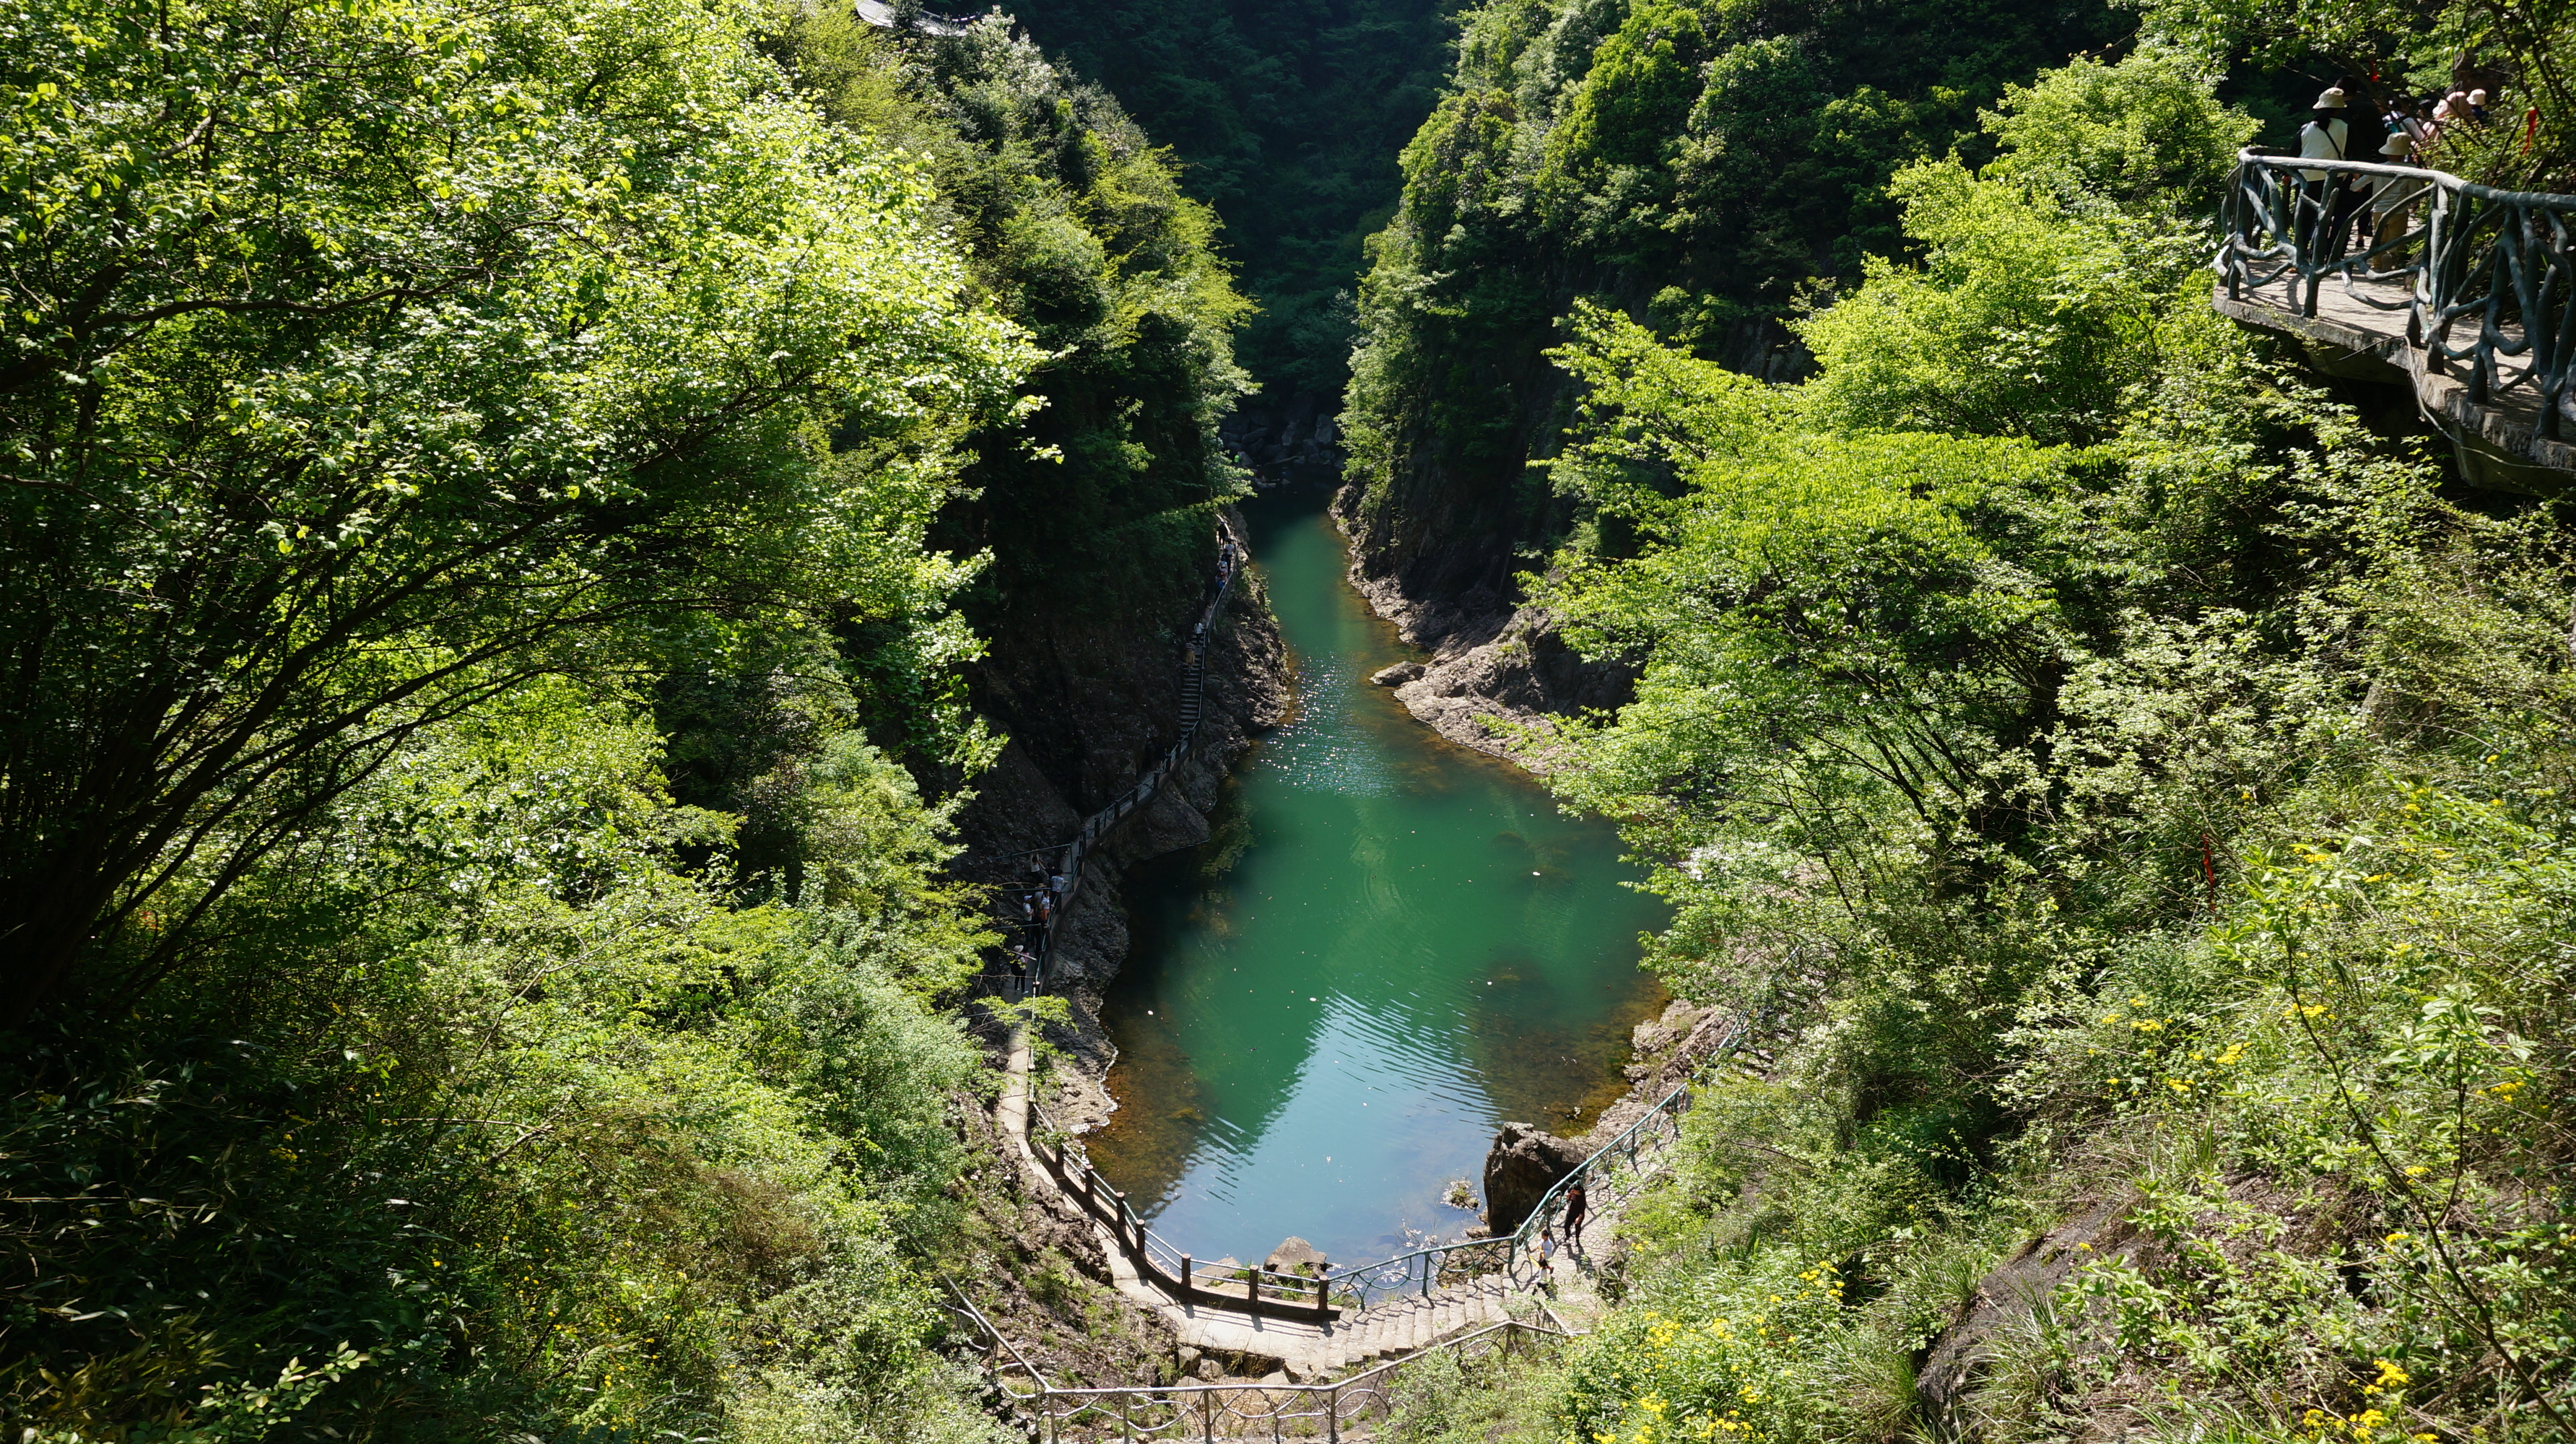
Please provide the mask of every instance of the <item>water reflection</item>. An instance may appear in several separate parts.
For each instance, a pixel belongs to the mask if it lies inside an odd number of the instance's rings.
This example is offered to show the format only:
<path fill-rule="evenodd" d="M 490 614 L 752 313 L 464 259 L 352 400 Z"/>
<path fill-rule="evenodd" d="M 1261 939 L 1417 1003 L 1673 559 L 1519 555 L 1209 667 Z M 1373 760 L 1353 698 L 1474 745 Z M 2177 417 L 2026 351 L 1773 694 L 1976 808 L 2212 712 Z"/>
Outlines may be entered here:
<path fill-rule="evenodd" d="M 1140 869 L 1130 883 L 1135 948 L 1106 1011 L 1121 1057 L 1110 1084 L 1123 1107 L 1092 1149 L 1104 1170 L 1166 1235 L 1201 1254 L 1254 1258 L 1294 1232 L 1341 1261 L 1377 1255 L 1424 1234 L 1452 1235 L 1472 1219 L 1439 1199 L 1448 1179 L 1475 1176 L 1495 1123 L 1506 1116 L 1577 1129 L 1619 1093 L 1629 1027 L 1662 1003 L 1660 989 L 1635 967 L 1638 934 L 1661 923 L 1660 906 L 1627 888 L 1615 837 L 1601 824 L 1567 818 L 1518 771 L 1440 741 L 1365 677 L 1405 651 L 1343 580 L 1344 552 L 1312 496 L 1263 498 L 1253 513 L 1255 555 L 1299 667 L 1300 714 L 1238 769 L 1208 845 Z"/>

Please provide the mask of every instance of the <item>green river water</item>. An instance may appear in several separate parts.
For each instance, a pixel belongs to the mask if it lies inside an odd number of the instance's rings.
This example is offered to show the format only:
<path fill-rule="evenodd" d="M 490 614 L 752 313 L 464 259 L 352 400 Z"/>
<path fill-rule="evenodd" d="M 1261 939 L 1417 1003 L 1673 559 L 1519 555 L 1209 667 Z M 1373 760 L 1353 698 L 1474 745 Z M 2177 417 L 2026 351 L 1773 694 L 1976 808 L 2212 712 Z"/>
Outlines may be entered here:
<path fill-rule="evenodd" d="M 1498 1120 L 1518 1119 L 1573 1133 L 1620 1093 L 1630 1028 L 1664 1002 L 1660 987 L 1637 967 L 1640 934 L 1664 921 L 1660 903 L 1623 885 L 1633 877 L 1607 825 L 1568 817 L 1517 769 L 1441 740 L 1366 677 L 1411 654 L 1345 581 L 1342 543 L 1313 493 L 1263 496 L 1248 506 L 1253 551 L 1295 661 L 1297 713 L 1240 766 L 1210 843 L 1130 874 L 1135 946 L 1105 1010 L 1120 1057 L 1109 1082 L 1122 1107 L 1090 1147 L 1097 1163 L 1165 1237 L 1200 1258 L 1256 1259 L 1293 1233 L 1342 1263 L 1364 1262 L 1430 1238 L 1455 1237 L 1474 1217 L 1441 1201 L 1449 1179 L 1476 1179 Z"/>

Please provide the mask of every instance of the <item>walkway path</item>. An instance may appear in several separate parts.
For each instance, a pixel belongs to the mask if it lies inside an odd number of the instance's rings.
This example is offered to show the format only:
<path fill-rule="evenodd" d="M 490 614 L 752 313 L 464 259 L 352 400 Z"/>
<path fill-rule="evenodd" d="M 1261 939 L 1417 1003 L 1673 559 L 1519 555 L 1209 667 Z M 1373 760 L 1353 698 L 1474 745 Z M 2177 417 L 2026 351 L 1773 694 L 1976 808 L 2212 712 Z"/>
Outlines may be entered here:
<path fill-rule="evenodd" d="M 1092 851 L 1113 827 L 1145 806 L 1193 752 L 1203 713 L 1207 651 L 1213 627 L 1247 558 L 1242 546 L 1231 537 L 1220 535 L 1216 591 L 1197 618 L 1183 646 L 1180 682 L 1179 736 L 1161 759 L 1145 771 L 1127 792 L 1084 820 L 1073 839 L 1061 847 L 1062 859 L 1055 873 L 1065 880 L 1039 938 L 1034 975 L 1028 981 L 1028 992 L 1043 992 L 1054 981 L 1056 941 L 1083 882 Z"/>
<path fill-rule="evenodd" d="M 2423 417 L 2459 447 L 2461 468 L 2471 479 L 2512 489 L 2557 489 L 2576 466 L 2576 197 L 2498 191 L 2424 168 L 2343 161 L 2303 161 L 2242 151 L 2222 212 L 2227 233 L 2215 266 L 2221 277 L 2212 304 L 2223 314 L 2327 348 L 2312 359 L 2327 373 L 2409 386 Z M 2403 224 L 2369 246 L 2337 255 L 2312 197 L 2301 190 L 2301 175 L 2332 171 L 2335 185 L 2354 180 L 2389 184 L 2391 195 L 2412 195 Z"/>
<path fill-rule="evenodd" d="M 1422 1349 L 1511 1318 L 1589 1323 L 1604 1307 L 1594 1290 L 1595 1266 L 1611 1248 L 1625 1201 L 1661 1172 L 1692 1090 L 1685 1083 L 1636 1111 L 1631 1122 L 1540 1201 L 1512 1237 L 1441 1244 L 1375 1263 L 1275 1275 L 1228 1260 L 1198 1261 L 1156 1235 L 1030 1100 L 1030 1057 L 1024 1038 L 1014 1037 L 998 1121 L 1043 1186 L 1052 1186 L 1093 1225 L 1122 1294 L 1166 1318 L 1182 1343 L 1250 1369 L 1275 1368 L 1291 1381 L 1321 1378 Z M 1536 1253 L 1540 1238 L 1557 1231 L 1566 1183 L 1586 1179 L 1594 1206 L 1579 1239 L 1542 1270 Z M 1700 1046 L 1674 1057 L 1697 1065 L 1731 1055 L 1743 1033 L 1739 1024 L 1713 1018 Z"/>
<path fill-rule="evenodd" d="M 2384 377 L 2373 378 L 2365 368 L 2356 379 L 2382 379 L 2411 386 L 2420 410 L 2448 436 L 2472 436 L 2494 450 L 2556 470 L 2576 471 L 2576 445 L 2538 435 L 2541 401 L 2523 380 L 2527 367 L 2508 355 L 2495 368 L 2501 379 L 2484 401 L 2473 400 L 2469 378 L 2432 360 L 2408 338 L 2410 280 L 2400 277 L 2333 280 L 2319 288 L 2314 315 L 2303 315 L 2290 294 L 2296 281 L 2249 290 L 2244 298 L 2230 298 L 2222 285 L 2213 296 L 2213 308 L 2233 318 L 2330 347 L 2384 367 Z M 2507 324 L 2497 329 L 2509 342 L 2520 339 L 2520 327 Z"/>

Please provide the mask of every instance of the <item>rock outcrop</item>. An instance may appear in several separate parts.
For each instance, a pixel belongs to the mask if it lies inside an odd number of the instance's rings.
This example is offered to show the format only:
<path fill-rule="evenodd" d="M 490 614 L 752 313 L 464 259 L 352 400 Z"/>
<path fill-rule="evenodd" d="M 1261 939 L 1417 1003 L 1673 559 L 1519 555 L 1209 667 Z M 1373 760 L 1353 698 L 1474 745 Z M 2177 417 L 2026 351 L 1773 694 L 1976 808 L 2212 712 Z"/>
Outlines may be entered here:
<path fill-rule="evenodd" d="M 1339 397 L 1294 391 L 1278 397 L 1262 396 L 1245 399 L 1221 425 L 1220 436 L 1235 458 L 1251 472 L 1256 486 L 1263 488 L 1313 482 L 1331 484 L 1340 481 L 1345 459 L 1336 417 Z"/>
<path fill-rule="evenodd" d="M 2125 1217 L 2132 1199 L 2126 1197 L 2091 1204 L 1987 1274 L 1951 1324 L 1940 1333 L 1927 1350 L 1916 1372 L 1916 1394 L 1929 1419 L 1950 1418 L 1995 1358 L 1997 1336 L 2042 1306 L 2084 1263 L 2135 1257 L 2145 1241 Z"/>
<path fill-rule="evenodd" d="M 1530 1216 L 1549 1189 L 1573 1172 L 1589 1154 L 1578 1142 L 1554 1136 L 1523 1122 L 1505 1122 L 1490 1149 L 1483 1172 L 1487 1227 L 1498 1236 L 1517 1230 Z"/>
<path fill-rule="evenodd" d="M 1002 889 L 1027 886 L 1034 866 L 1073 835 L 1084 817 L 1118 797 L 1165 754 L 1179 734 L 1182 708 L 1180 638 L 1205 598 L 1183 589 L 1150 615 L 1092 615 L 1073 610 L 1034 613 L 992 641 L 990 653 L 969 673 L 977 711 L 1012 737 L 994 766 L 974 781 L 974 794 L 957 819 L 968 852 L 958 869 L 967 881 Z M 1072 1025 L 1053 1041 L 1070 1048 L 1094 1083 L 1109 1067 L 1111 1052 L 1096 1020 L 1101 995 L 1124 961 L 1130 943 L 1121 877 L 1131 864 L 1204 842 L 1228 771 L 1255 733 L 1282 720 L 1289 700 L 1286 655 L 1257 572 L 1240 576 L 1205 643 L 1205 703 L 1195 751 L 1148 804 L 1104 838 L 1056 936 L 1055 975 L 1070 1005 Z M 1067 1122 L 1100 1122 L 1110 1105 L 1105 1093 L 1077 1082 L 1062 1101 Z M 1239 540 L 1241 522 L 1229 513 L 1224 527 Z"/>
<path fill-rule="evenodd" d="M 1447 633 L 1431 663 L 1406 663 L 1380 672 L 1371 679 L 1396 688 L 1396 696 L 1413 715 L 1453 742 L 1516 761 L 1536 772 L 1547 770 L 1555 717 L 1617 707 L 1630 699 L 1638 669 L 1620 660 L 1587 660 L 1565 643 L 1551 614 L 1526 606 L 1504 618 L 1462 624 Z"/>
<path fill-rule="evenodd" d="M 1312 1276 L 1326 1265 L 1326 1256 L 1301 1237 L 1290 1236 L 1268 1255 L 1263 1266 L 1272 1272 Z"/>

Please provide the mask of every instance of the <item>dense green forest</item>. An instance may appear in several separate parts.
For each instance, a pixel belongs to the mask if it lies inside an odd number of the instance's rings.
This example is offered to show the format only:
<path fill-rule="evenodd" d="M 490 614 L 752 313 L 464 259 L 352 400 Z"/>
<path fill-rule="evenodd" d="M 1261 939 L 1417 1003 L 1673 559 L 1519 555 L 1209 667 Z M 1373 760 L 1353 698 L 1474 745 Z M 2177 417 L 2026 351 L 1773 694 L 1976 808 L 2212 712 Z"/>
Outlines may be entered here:
<path fill-rule="evenodd" d="M 1393 1435 L 1413 1442 L 2141 1438 L 2385 1444 L 2567 1437 L 2576 1408 L 2576 1142 L 2567 1133 L 2576 712 L 2563 501 L 2469 493 L 2420 440 L 2372 432 L 2289 351 L 2208 310 L 2211 211 L 2232 157 L 2325 79 L 2438 90 L 2466 47 L 2513 75 L 2537 123 L 2462 146 L 2458 165 L 2498 184 L 2569 187 L 2571 5 L 1893 0 L 1322 0 L 1307 6 L 1052 3 L 951 28 L 873 30 L 836 6 L 725 0 L 0 1 L 0 660 L 0 1432 L 21 1444 L 335 1440 L 978 1440 L 1002 1437 L 941 1309 L 944 1276 L 1036 1276 L 1056 1335 L 1108 1330 L 1062 1263 L 994 1217 L 970 983 L 995 941 L 953 835 L 1015 717 L 978 685 L 1052 648 L 1065 621 L 1156 637 L 1192 608 L 1236 475 L 1216 426 L 1252 386 L 1348 394 L 1349 519 L 1366 566 L 1544 607 L 1582 650 L 1636 669 L 1634 701 L 1551 734 L 1560 799 L 1617 820 L 1677 916 L 1647 959 L 1678 994 L 1762 1020 L 1771 1062 L 1704 1090 L 1675 1177 L 1633 1212 L 1604 1327 L 1539 1364 L 1485 1376 L 1443 1357 L 1410 1378 Z"/>
<path fill-rule="evenodd" d="M 1404 196 L 1389 226 L 1372 239 L 1343 427 L 1351 452 L 1350 492 L 1342 500 L 1363 569 L 1415 596 L 1517 595 L 1512 574 L 1563 537 L 1578 508 L 1527 464 L 1555 454 L 1579 387 L 1546 359 L 1578 298 L 1610 304 L 1699 355 L 1775 381 L 1799 377 L 1816 359 L 1787 324 L 1857 287 L 1871 258 L 1920 259 L 1891 178 L 1910 164 L 1955 154 L 1972 168 L 1994 157 L 1998 142 L 1978 121 L 2006 90 L 2078 52 L 2114 54 L 2146 37 L 2203 59 L 2260 125 L 2252 139 L 2289 146 L 2314 94 L 2337 82 L 2368 99 L 2444 93 L 2461 58 L 2477 52 L 2527 78 L 2515 92 L 2541 112 L 2537 147 L 2504 125 L 2452 138 L 2445 164 L 2504 186 L 2543 186 L 2564 166 L 2576 114 L 2564 67 L 2576 19 L 2562 3 L 2511 12 L 2470 4 L 2375 3 L 2346 10 L 2167 0 L 2148 11 L 2070 0 L 2044 4 L 1834 0 L 1768 5 L 1521 0 L 1466 13 L 1453 82 L 1404 154 Z"/>
<path fill-rule="evenodd" d="M 1065 66 L 1113 93 L 1155 140 L 1173 150 L 1189 193 L 1212 204 L 1226 221 L 1225 252 L 1239 265 L 1241 287 L 1261 305 L 1240 339 L 1244 365 L 1269 391 L 1339 393 L 1355 328 L 1354 292 L 1364 239 L 1392 214 L 1400 183 L 1396 158 L 1437 97 L 1448 72 L 1457 0 L 1316 0 L 1294 5 L 1240 0 L 1038 0 L 1014 12 Z"/>
<path fill-rule="evenodd" d="M 1540 347 L 1572 396 L 1562 450 L 1517 491 L 1558 509 L 1557 542 L 1519 580 L 1584 650 L 1640 669 L 1635 701 L 1552 736 L 1559 795 L 1617 820 L 1679 913 L 1650 959 L 1679 993 L 1763 1020 L 1766 1067 L 1724 1070 L 1696 1101 L 1676 1177 L 1629 1216 L 1619 1309 L 1546 1369 L 1417 1375 L 1397 1436 L 1410 1441 L 1975 1438 L 2415 1441 L 2566 1437 L 2576 1397 L 2576 1163 L 2562 1118 L 2569 1075 L 2570 571 L 2561 504 L 2459 491 L 2436 453 L 2368 431 L 2281 346 L 2235 327 L 2206 304 L 2211 206 L 2258 118 L 2220 103 L 2218 61 L 2171 38 L 2043 70 L 1978 112 L 1979 138 L 1897 167 L 1884 190 L 1898 227 L 1847 288 L 1784 312 L 1816 371 L 1800 385 L 1767 384 L 1709 358 L 1704 302 L 1645 288 L 1688 267 L 1592 272 L 1595 301 L 1551 290 L 1552 262 L 1452 263 L 1466 237 L 1581 236 L 1583 177 L 1611 177 L 1682 226 L 1692 141 L 1665 139 L 1667 169 L 1601 164 L 1596 118 L 1655 95 L 1668 119 L 1617 132 L 1639 147 L 1717 114 L 1712 96 L 1634 83 L 1701 21 L 1639 3 L 1539 141 L 1510 138 L 1533 107 L 1473 63 L 1488 25 L 1500 58 L 1541 28 L 1509 4 L 1476 15 L 1461 84 L 1415 146 L 1403 217 L 1381 242 L 1354 410 L 1374 427 L 1352 483 L 1400 516 L 1405 449 L 1485 445 L 1517 462 L 1500 395 L 1465 369 L 1512 339 Z"/>
<path fill-rule="evenodd" d="M 1747 372 L 1785 378 L 1799 369 L 1779 324 L 1802 299 L 1900 244 L 1887 179 L 1899 165 L 1971 142 L 1977 110 L 2012 82 L 2118 32 L 2107 6 L 1884 0 L 1777 7 L 1722 7 L 1672 3 L 1574 5 L 1530 0 L 1485 6 L 1466 16 L 1454 85 L 1405 152 L 1405 196 L 1392 224 L 1373 241 L 1346 413 L 1354 492 L 1344 500 L 1367 571 L 1396 571 L 1414 590 L 1507 592 L 1520 554 L 1555 539 L 1567 512 L 1525 460 L 1551 453 L 1570 389 L 1542 356 L 1574 298 L 1590 295 L 1651 318 L 1667 335 Z M 1458 545 L 1407 543 L 1417 535 L 1465 538 Z"/>
<path fill-rule="evenodd" d="M 1214 423 L 1240 385 L 1227 334 L 1244 307 L 1211 249 L 1212 220 L 1105 95 L 1070 85 L 999 20 L 945 40 L 871 34 L 842 15 L 745 5 L 45 4 L 6 10 L 8 358 L 0 635 L 12 681 L 0 754 L 7 1084 L 0 1092 L 0 1426 L 13 1440 L 985 1438 L 992 1427 L 944 1360 L 935 1273 L 982 1257 L 958 1110 L 973 1113 L 983 1071 L 953 1007 L 988 938 L 977 899 L 947 881 L 949 796 L 915 782 L 970 776 L 998 740 L 963 704 L 979 637 L 1124 556 L 1203 557 L 1231 476 L 1214 455 Z"/>

